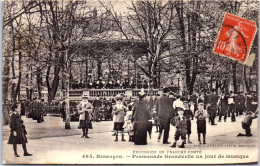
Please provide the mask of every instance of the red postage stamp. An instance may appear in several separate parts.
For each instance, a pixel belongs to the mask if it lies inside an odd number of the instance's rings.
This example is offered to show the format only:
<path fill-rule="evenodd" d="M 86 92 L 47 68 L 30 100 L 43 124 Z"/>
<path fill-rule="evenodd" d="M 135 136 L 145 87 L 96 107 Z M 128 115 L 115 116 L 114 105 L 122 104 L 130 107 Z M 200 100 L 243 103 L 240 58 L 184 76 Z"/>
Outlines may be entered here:
<path fill-rule="evenodd" d="M 219 54 L 239 61 L 243 63 L 245 63 L 249 54 L 251 46 L 253 42 L 255 35 L 257 29 L 256 24 L 254 21 L 247 20 L 231 14 L 226 13 L 223 20 L 222 26 L 215 44 L 213 52 L 216 54 Z"/>

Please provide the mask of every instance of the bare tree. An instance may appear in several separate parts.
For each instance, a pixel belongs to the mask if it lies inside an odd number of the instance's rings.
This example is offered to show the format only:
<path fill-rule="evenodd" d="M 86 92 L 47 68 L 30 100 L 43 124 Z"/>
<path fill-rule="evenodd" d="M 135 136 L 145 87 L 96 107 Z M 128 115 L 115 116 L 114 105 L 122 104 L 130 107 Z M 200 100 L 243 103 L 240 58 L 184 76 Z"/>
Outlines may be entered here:
<path fill-rule="evenodd" d="M 158 67 L 164 51 L 163 46 L 166 42 L 167 37 L 169 37 L 169 33 L 172 29 L 172 21 L 174 17 L 174 9 L 173 2 L 170 1 L 164 4 L 162 1 L 131 1 L 131 4 L 124 4 L 124 6 L 127 6 L 127 14 L 123 14 L 116 11 L 112 4 L 108 5 L 102 2 L 100 2 L 105 9 L 112 15 L 113 19 L 117 25 L 119 30 L 123 34 L 123 38 L 132 42 L 133 45 L 137 44 L 139 47 L 143 46 L 144 54 L 134 55 L 132 54 L 131 62 L 137 62 L 138 67 L 140 68 L 149 79 L 151 84 L 152 82 L 155 88 L 157 85 L 157 77 Z"/>

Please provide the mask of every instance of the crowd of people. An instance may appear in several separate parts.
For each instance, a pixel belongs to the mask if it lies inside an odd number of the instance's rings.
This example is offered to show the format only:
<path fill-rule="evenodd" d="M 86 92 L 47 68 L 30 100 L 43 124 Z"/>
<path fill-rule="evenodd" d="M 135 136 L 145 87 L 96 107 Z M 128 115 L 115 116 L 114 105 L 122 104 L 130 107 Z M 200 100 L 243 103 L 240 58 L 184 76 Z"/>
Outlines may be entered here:
<path fill-rule="evenodd" d="M 29 99 L 22 101 L 17 102 L 19 103 L 20 105 L 20 114 L 26 116 L 26 118 L 32 118 L 32 119 L 37 121 L 37 123 L 41 123 L 45 121 L 44 120 L 43 115 L 44 117 L 47 113 L 46 104 L 39 99 L 41 98 L 34 98 L 33 100 L 29 100 Z M 7 111 L 9 114 L 12 110 L 12 107 L 14 103 L 17 103 L 15 102 L 13 103 L 11 103 L 7 101 L 7 102 L 3 104 L 3 110 Z"/>
<path fill-rule="evenodd" d="M 153 126 L 156 126 L 156 132 L 159 132 L 158 142 L 160 142 L 161 137 L 163 136 L 162 144 L 171 144 L 168 142 L 170 125 L 171 124 L 176 127 L 175 141 L 171 147 L 175 148 L 180 137 L 182 142 L 179 147 L 184 148 L 185 143 L 193 143 L 190 141 L 191 127 L 191 120 L 196 119 L 198 138 L 199 143 L 206 144 L 206 119 L 213 126 L 218 124 L 214 121 L 218 115 L 218 122 L 221 122 L 223 116 L 226 123 L 228 116 L 231 122 L 236 122 L 236 116 L 245 114 L 245 117 L 242 123 L 242 126 L 245 130 L 245 134 L 238 134 L 238 136 L 252 136 L 250 128 L 253 119 L 257 117 L 258 112 L 257 107 L 257 98 L 256 94 L 242 94 L 244 93 L 234 94 L 232 91 L 228 93 L 222 92 L 219 96 L 213 91 L 206 94 L 198 95 L 192 95 L 182 96 L 171 92 L 166 87 L 161 95 L 156 96 L 147 94 L 143 90 L 139 94 L 139 98 L 127 102 L 121 93 L 116 96 L 111 108 L 114 124 L 113 128 L 115 139 L 115 141 L 119 141 L 119 133 L 121 133 L 122 139 L 120 140 L 125 141 L 124 133 L 128 133 L 130 142 L 131 140 L 136 145 L 147 145 L 147 136 L 151 137 L 152 130 Z M 87 119 L 87 123 L 91 123 L 91 115 L 95 114 L 99 108 L 86 99 L 84 97 L 80 107 L 80 111 L 85 113 L 85 119 Z M 86 132 L 82 127 L 84 137 L 88 138 Z M 82 125 L 87 127 L 93 125 Z M 86 107 L 82 107 L 82 105 L 86 105 Z M 201 142 L 201 134 L 203 138 Z M 85 123 L 80 122 L 80 125 Z M 102 105 L 100 101 L 100 106 Z"/>
<path fill-rule="evenodd" d="M 184 148 L 186 143 L 192 143 L 190 139 L 192 120 L 196 120 L 198 139 L 199 143 L 206 144 L 206 130 L 207 120 L 211 126 L 217 125 L 215 120 L 218 116 L 218 122 L 222 122 L 222 117 L 224 117 L 224 124 L 230 116 L 230 122 L 235 122 L 237 116 L 244 115 L 241 127 L 245 130 L 244 134 L 240 133 L 236 136 L 252 136 L 250 127 L 253 119 L 257 118 L 258 112 L 258 97 L 255 93 L 243 94 L 245 93 L 234 94 L 231 90 L 229 93 L 223 92 L 218 95 L 213 91 L 199 95 L 179 95 L 172 92 L 168 88 L 164 88 L 161 95 L 146 94 L 143 89 L 138 95 L 138 99 L 132 98 L 128 102 L 123 94 L 119 94 L 109 100 L 98 97 L 93 101 L 89 101 L 87 96 L 82 96 L 82 101 L 75 105 L 77 111 L 79 115 L 79 123 L 78 128 L 82 130 L 82 137 L 89 138 L 88 129 L 93 129 L 92 121 L 100 122 L 100 111 L 104 109 L 113 121 L 113 130 L 116 142 L 119 141 L 119 136 L 121 133 L 121 141 L 125 141 L 125 133 L 129 134 L 129 141 L 137 145 L 146 145 L 148 135 L 151 140 L 153 126 L 156 126 L 156 130 L 159 134 L 158 139 L 158 143 L 163 136 L 162 144 L 171 144 L 168 141 L 169 136 L 170 124 L 175 126 L 176 130 L 174 138 L 174 143 L 170 146 L 174 149 L 177 145 L 177 141 L 181 138 L 182 142 L 179 148 Z M 27 100 L 20 103 L 16 102 L 11 105 L 9 112 L 10 121 L 9 123 L 11 131 L 8 144 L 13 144 L 14 153 L 15 157 L 20 157 L 17 153 L 17 144 L 22 144 L 24 151 L 24 156 L 28 156 L 33 155 L 27 152 L 26 145 L 27 141 L 26 134 L 27 134 L 21 115 L 26 115 L 26 117 L 35 119 L 39 123 L 44 121 L 43 116 L 45 113 L 42 101 L 36 98 L 31 101 Z"/>
<path fill-rule="evenodd" d="M 129 88 L 136 89 L 134 88 L 140 89 L 142 88 L 147 89 L 148 87 L 148 82 L 145 80 L 140 80 L 136 82 L 120 81 L 108 81 L 96 80 L 98 81 L 93 81 L 89 82 L 86 86 L 84 83 L 76 81 L 72 83 L 71 88 L 74 89 L 80 89 L 84 88 L 95 89 L 124 89 Z"/>

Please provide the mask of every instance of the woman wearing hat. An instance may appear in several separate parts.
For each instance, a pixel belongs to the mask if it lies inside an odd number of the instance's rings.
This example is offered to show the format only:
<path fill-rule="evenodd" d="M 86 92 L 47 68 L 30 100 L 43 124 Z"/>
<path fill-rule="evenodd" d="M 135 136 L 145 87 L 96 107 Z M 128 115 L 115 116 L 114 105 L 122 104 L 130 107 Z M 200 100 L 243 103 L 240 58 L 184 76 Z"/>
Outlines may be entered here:
<path fill-rule="evenodd" d="M 116 104 L 115 104 L 113 109 L 114 119 L 113 117 L 114 123 L 114 130 L 116 131 L 115 135 L 116 137 L 115 141 L 118 141 L 118 132 L 121 131 L 122 133 L 122 141 L 125 141 L 124 136 L 123 126 L 124 124 L 124 117 L 126 112 L 126 108 L 123 104 L 122 99 L 123 101 L 123 98 L 119 93 L 116 97 Z"/>
<path fill-rule="evenodd" d="M 93 111 L 93 107 L 91 103 L 89 102 L 87 97 L 83 96 L 82 98 L 83 100 L 78 106 L 78 113 L 80 114 L 79 119 L 80 120 L 79 124 L 79 128 L 81 128 L 83 132 L 82 139 L 83 137 L 87 138 L 91 138 L 88 135 L 88 129 L 92 129 L 92 124 L 90 119 L 90 115 Z"/>
<path fill-rule="evenodd" d="M 29 156 L 33 155 L 27 152 L 26 144 L 27 142 L 25 126 L 23 124 L 23 120 L 22 120 L 20 115 L 21 113 L 21 107 L 20 103 L 15 102 L 12 106 L 9 114 L 10 118 L 10 123 L 9 123 L 11 131 L 10 138 L 9 136 L 8 144 L 13 144 L 14 156 L 16 157 L 20 157 L 17 153 L 17 144 L 22 144 L 22 145 L 24 152 L 24 156 Z"/>
<path fill-rule="evenodd" d="M 139 100 L 135 102 L 134 107 L 133 121 L 134 125 L 134 139 L 135 145 L 146 145 L 147 143 L 147 133 L 149 126 L 150 122 L 148 121 L 151 119 L 151 115 L 149 113 L 148 106 L 148 102 L 144 100 L 145 96 L 145 94 L 142 90 L 139 94 Z"/>

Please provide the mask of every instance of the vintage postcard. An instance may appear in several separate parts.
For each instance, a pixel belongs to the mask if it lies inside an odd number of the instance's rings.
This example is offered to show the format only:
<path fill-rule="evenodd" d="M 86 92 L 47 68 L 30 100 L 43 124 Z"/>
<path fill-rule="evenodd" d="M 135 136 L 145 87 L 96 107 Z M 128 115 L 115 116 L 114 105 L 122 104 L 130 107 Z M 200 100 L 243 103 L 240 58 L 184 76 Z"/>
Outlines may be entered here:
<path fill-rule="evenodd" d="M 258 163 L 258 34 L 259 8 L 257 0 L 190 0 L 146 0 L 23 0 L 4 0 L 2 4 L 2 112 L 2 164 L 233 164 Z"/>

